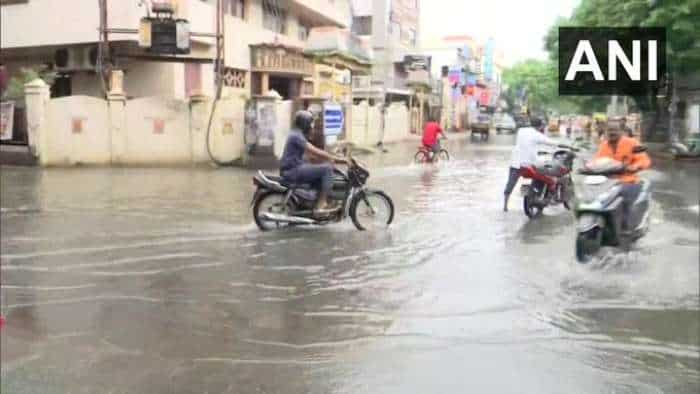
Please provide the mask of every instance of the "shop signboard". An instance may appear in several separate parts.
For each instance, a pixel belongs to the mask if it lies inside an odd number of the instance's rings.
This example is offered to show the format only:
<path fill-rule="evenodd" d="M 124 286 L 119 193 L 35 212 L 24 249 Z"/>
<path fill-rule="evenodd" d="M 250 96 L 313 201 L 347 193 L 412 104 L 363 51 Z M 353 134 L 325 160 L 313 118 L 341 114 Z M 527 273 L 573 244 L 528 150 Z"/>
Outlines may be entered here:
<path fill-rule="evenodd" d="M 430 56 L 420 55 L 406 55 L 404 58 L 404 63 L 407 70 L 412 71 L 417 71 L 421 70 L 426 71 L 431 71 L 431 62 L 432 60 Z"/>
<path fill-rule="evenodd" d="M 336 142 L 340 134 L 342 134 L 344 125 L 344 114 L 342 106 L 336 103 L 329 102 L 324 105 L 323 119 L 324 121 L 324 134 L 326 143 L 331 144 Z"/>

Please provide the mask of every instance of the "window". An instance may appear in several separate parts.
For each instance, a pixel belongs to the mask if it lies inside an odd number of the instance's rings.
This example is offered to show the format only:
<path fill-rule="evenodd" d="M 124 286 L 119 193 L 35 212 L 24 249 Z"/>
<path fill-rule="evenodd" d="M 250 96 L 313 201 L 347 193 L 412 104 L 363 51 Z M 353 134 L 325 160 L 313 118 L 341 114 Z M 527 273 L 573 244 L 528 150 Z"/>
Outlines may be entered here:
<path fill-rule="evenodd" d="M 400 38 L 403 43 L 407 43 L 410 41 L 409 38 L 409 30 L 411 29 L 405 28 L 401 29 L 400 30 Z"/>
<path fill-rule="evenodd" d="M 389 23 L 389 31 L 390 35 L 392 35 L 396 37 L 400 37 L 401 35 L 401 27 L 400 23 L 393 21 Z"/>
<path fill-rule="evenodd" d="M 353 33 L 360 35 L 372 35 L 372 16 L 360 16 L 358 17 L 354 17 L 352 27 Z"/>
<path fill-rule="evenodd" d="M 299 18 L 298 25 L 298 36 L 299 40 L 304 41 L 308 39 L 311 28 L 310 24 L 300 19 Z"/>
<path fill-rule="evenodd" d="M 243 19 L 245 19 L 246 15 L 246 7 L 245 0 L 223 0 L 224 13 Z"/>
<path fill-rule="evenodd" d="M 282 34 L 286 34 L 287 28 L 287 12 L 280 7 L 278 1 L 274 0 L 263 0 L 263 26 L 267 29 Z"/>
<path fill-rule="evenodd" d="M 417 42 L 417 37 L 416 30 L 414 29 L 408 29 L 408 41 L 412 46 L 416 46 Z"/>

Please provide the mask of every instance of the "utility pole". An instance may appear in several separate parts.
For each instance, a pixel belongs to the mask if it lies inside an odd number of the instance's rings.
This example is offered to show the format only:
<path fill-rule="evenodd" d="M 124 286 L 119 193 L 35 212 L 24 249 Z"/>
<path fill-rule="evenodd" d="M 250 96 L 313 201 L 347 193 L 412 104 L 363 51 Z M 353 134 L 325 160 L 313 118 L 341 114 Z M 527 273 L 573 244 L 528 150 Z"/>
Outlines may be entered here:
<path fill-rule="evenodd" d="M 109 44 L 107 0 L 97 0 L 99 9 L 99 37 L 97 61 L 97 70 L 96 70 L 101 81 L 101 85 L 103 89 L 103 93 L 106 98 L 108 90 L 107 81 L 108 72 L 111 68 L 111 58 Z"/>
<path fill-rule="evenodd" d="M 222 0 L 217 0 L 216 5 L 216 39 L 215 43 L 216 47 L 216 57 L 214 67 L 216 87 L 215 85 L 216 93 L 216 100 L 220 99 L 222 91 L 224 72 L 224 65 L 225 63 L 224 58 L 225 54 L 224 39 L 225 29 L 223 8 L 223 4 Z"/>

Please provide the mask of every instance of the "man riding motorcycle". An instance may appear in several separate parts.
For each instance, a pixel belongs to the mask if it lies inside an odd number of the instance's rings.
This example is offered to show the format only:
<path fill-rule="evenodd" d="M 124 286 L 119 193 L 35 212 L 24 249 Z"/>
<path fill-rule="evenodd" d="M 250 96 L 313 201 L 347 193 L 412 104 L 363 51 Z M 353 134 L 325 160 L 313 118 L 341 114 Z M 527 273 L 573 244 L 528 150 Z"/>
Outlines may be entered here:
<path fill-rule="evenodd" d="M 332 162 L 343 164 L 349 163 L 346 159 L 334 156 L 312 145 L 308 140 L 314 123 L 314 117 L 311 112 L 302 110 L 297 112 L 294 119 L 294 128 L 290 131 L 280 163 L 280 174 L 284 182 L 294 184 L 308 184 L 319 191 L 319 195 L 314 212 L 314 216 L 326 216 L 336 211 L 339 207 L 333 208 L 329 207 L 327 197 L 332 187 L 333 175 L 333 169 Z M 314 164 L 309 163 L 304 160 L 305 153 L 321 160 L 332 163 Z"/>
<path fill-rule="evenodd" d="M 634 138 L 624 135 L 623 125 L 618 121 L 612 121 L 607 123 L 607 139 L 602 141 L 594 158 L 609 158 L 623 163 L 626 167 L 626 172 L 616 177 L 622 182 L 623 212 L 624 217 L 622 225 L 623 231 L 630 231 L 629 221 L 630 213 L 633 203 L 638 197 L 642 189 L 639 177 L 636 173 L 640 171 L 648 169 L 651 165 L 651 161 L 649 157 L 646 153 L 635 153 L 634 149 L 641 144 Z"/>

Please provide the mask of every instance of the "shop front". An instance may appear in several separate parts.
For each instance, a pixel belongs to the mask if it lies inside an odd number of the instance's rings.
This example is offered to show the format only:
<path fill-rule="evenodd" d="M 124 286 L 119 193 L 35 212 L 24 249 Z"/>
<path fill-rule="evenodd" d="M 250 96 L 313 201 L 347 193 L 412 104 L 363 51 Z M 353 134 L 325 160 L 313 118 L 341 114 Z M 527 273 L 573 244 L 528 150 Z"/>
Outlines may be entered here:
<path fill-rule="evenodd" d="M 283 100 L 293 100 L 312 94 L 313 86 L 312 78 L 314 71 L 314 66 L 312 61 L 304 55 L 301 49 L 274 44 L 251 45 L 251 67 L 252 77 L 251 92 L 253 97 L 260 96 L 278 96 Z"/>

